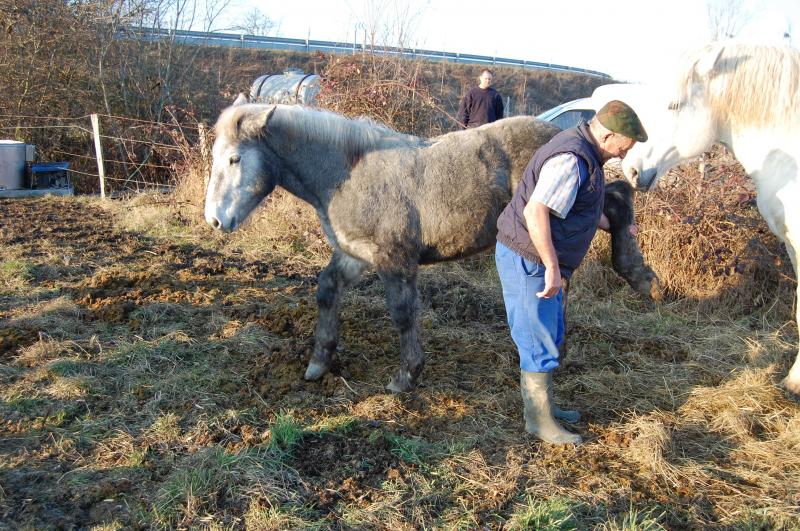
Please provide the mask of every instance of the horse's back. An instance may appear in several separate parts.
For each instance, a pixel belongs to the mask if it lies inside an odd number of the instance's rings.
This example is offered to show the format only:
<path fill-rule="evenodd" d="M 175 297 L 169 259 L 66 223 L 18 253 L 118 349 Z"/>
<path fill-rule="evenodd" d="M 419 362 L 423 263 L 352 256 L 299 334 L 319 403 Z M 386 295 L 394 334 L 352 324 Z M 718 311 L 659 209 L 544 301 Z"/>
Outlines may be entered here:
<path fill-rule="evenodd" d="M 508 201 L 533 153 L 560 129 L 531 117 L 515 117 L 498 121 L 478 128 L 461 131 L 439 137 L 427 148 L 420 153 L 420 185 L 416 202 L 419 206 L 423 241 L 426 251 L 423 260 L 431 262 L 458 258 L 478 251 L 494 243 L 496 235 L 496 221 Z"/>

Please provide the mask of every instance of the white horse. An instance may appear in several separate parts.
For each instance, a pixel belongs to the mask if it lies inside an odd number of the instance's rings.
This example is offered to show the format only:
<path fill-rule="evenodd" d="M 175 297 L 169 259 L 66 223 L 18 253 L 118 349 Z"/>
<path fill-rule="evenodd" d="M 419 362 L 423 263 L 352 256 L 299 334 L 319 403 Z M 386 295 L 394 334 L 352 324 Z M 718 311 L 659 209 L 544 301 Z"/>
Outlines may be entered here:
<path fill-rule="evenodd" d="M 772 230 L 785 244 L 797 278 L 800 254 L 800 176 L 797 169 L 800 164 L 800 53 L 788 47 L 773 47 L 738 44 L 711 44 L 690 57 L 689 66 L 678 80 L 678 90 L 670 101 L 663 101 L 655 114 L 649 113 L 644 124 L 649 134 L 649 142 L 636 144 L 623 161 L 623 170 L 628 180 L 639 189 L 650 190 L 670 168 L 705 151 L 715 142 L 720 142 L 730 149 L 756 185 L 758 209 Z M 800 395 L 800 351 L 784 383 L 789 391 Z M 800 309 L 797 316 L 800 327 Z"/>

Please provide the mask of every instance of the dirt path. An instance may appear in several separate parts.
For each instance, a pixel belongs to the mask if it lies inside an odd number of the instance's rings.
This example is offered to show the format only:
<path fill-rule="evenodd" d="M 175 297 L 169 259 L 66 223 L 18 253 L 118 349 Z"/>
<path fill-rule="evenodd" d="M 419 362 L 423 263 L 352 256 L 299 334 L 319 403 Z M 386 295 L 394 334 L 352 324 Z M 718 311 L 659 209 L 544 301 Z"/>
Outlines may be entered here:
<path fill-rule="evenodd" d="M 583 420 L 574 427 L 588 442 L 582 446 L 561 448 L 541 444 L 523 434 L 517 365 L 492 271 L 485 260 L 428 269 L 421 278 L 421 315 L 428 362 L 418 392 L 405 396 L 388 395 L 383 388 L 397 364 L 397 340 L 386 311 L 381 285 L 370 275 L 346 298 L 342 310 L 342 348 L 332 371 L 318 384 L 301 380 L 313 342 L 315 266 L 298 267 L 281 255 L 224 247 L 204 233 L 182 228 L 172 236 L 120 231 L 114 212 L 87 199 L 0 200 L 0 275 L 0 528 L 181 528 L 218 526 L 236 528 L 519 528 L 561 523 L 567 528 L 620 528 L 627 517 L 646 527 L 686 528 L 797 524 L 799 469 L 790 449 L 800 425 L 798 409 L 772 384 L 777 362 L 790 350 L 791 330 L 729 332 L 732 324 L 702 320 L 677 308 L 647 309 L 619 285 L 605 297 L 579 288 L 572 299 L 570 356 L 557 379 L 559 400 L 583 410 Z M 769 355 L 747 358 L 741 337 Z M 783 455 L 784 469 L 763 458 L 771 453 Z"/>

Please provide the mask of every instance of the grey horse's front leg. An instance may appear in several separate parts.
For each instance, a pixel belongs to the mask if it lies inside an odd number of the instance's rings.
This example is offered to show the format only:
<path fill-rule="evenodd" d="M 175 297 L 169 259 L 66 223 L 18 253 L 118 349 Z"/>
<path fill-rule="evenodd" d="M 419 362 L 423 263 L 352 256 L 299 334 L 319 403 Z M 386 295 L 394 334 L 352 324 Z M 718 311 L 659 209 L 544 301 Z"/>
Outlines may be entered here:
<path fill-rule="evenodd" d="M 424 366 L 425 360 L 420 341 L 418 314 L 418 306 L 417 275 L 415 270 L 412 274 L 388 273 L 379 273 L 385 285 L 387 301 L 391 318 L 400 333 L 401 353 L 401 366 L 386 388 L 393 392 L 406 392 L 412 390 L 416 385 L 416 381 Z"/>
<path fill-rule="evenodd" d="M 335 251 L 330 262 L 318 277 L 317 301 L 318 305 L 318 318 L 315 334 L 315 344 L 312 356 L 304 376 L 305 380 L 316 380 L 323 376 L 330 368 L 333 354 L 337 347 L 339 336 L 339 307 L 342 291 L 357 281 L 365 268 L 366 264 L 343 253 Z"/>

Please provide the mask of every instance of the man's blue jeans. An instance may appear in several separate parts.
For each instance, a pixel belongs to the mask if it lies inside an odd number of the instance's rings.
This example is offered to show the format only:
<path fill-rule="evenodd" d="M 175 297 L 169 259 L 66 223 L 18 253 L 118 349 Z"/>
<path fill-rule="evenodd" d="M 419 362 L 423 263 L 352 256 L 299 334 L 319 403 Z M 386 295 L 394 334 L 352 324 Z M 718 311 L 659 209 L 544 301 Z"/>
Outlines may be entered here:
<path fill-rule="evenodd" d="M 543 264 L 528 261 L 498 241 L 495 256 L 497 269 L 500 277 L 511 336 L 519 351 L 521 369 L 530 372 L 550 372 L 559 366 L 559 347 L 564 339 L 564 320 L 562 304 L 563 291 L 548 299 L 536 297 L 536 293 L 543 291 L 545 284 L 544 278 L 545 268 Z"/>

